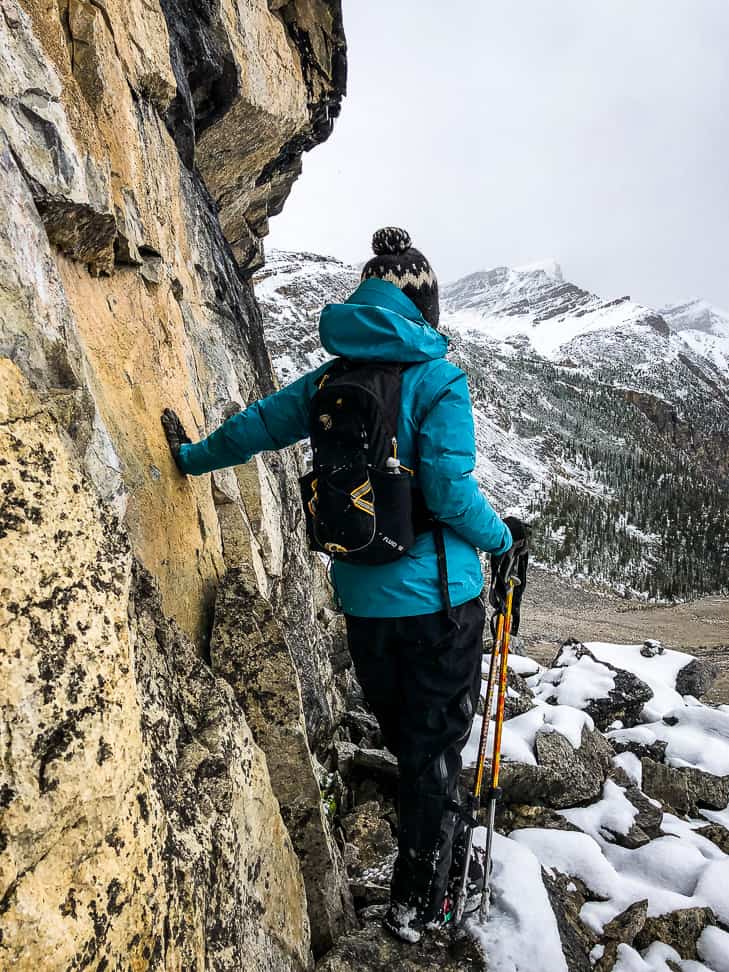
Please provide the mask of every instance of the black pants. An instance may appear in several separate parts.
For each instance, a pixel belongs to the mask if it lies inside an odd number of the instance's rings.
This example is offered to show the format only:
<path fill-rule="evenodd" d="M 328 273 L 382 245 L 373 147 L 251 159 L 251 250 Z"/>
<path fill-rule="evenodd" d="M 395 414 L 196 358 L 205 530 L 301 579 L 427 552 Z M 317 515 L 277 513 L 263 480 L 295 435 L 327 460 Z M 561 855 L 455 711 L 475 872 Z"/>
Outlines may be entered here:
<path fill-rule="evenodd" d="M 458 778 L 461 768 L 461 753 L 469 735 L 480 691 L 483 632 L 485 612 L 480 596 L 452 610 L 458 628 L 443 612 L 400 618 L 368 618 L 346 617 L 349 647 L 364 695 L 379 722 L 388 749 L 398 758 L 400 771 L 399 798 L 399 851 L 392 882 L 391 900 L 413 908 L 428 922 L 441 908 L 448 881 L 457 817 L 450 805 L 457 797 Z"/>

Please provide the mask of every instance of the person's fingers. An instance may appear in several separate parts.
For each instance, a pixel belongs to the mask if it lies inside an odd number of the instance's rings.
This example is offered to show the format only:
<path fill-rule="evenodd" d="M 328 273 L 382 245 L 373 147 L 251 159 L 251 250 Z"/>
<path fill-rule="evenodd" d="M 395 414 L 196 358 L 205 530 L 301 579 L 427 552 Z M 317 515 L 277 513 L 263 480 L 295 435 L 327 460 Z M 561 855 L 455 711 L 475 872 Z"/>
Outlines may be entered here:
<path fill-rule="evenodd" d="M 181 421 L 173 409 L 166 408 L 161 415 L 161 422 L 171 448 L 178 448 L 182 444 L 191 442 Z"/>

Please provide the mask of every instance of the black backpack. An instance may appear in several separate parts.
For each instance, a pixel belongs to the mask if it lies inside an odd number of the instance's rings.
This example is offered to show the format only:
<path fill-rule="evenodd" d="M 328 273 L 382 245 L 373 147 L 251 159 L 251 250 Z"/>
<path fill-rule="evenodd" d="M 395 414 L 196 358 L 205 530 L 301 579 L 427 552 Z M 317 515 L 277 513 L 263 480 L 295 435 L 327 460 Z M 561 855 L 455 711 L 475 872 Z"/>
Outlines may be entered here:
<path fill-rule="evenodd" d="M 400 410 L 402 371 L 409 366 L 397 363 L 351 361 L 341 357 L 322 375 L 310 406 L 310 436 L 313 455 L 313 469 L 300 482 L 310 546 L 335 558 L 358 564 L 383 564 L 400 558 L 411 546 L 424 524 L 414 521 L 427 519 L 414 503 L 412 470 L 400 465 L 397 452 L 397 433 Z"/>

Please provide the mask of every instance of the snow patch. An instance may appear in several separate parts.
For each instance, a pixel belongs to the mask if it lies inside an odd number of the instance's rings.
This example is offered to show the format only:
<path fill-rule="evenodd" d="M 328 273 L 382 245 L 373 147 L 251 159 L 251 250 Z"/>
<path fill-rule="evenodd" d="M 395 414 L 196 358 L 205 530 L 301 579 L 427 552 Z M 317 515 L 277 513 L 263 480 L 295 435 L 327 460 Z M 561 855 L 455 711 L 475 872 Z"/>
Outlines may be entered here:
<path fill-rule="evenodd" d="M 615 673 L 602 664 L 596 662 L 586 654 L 579 657 L 573 647 L 568 646 L 563 648 L 557 666 L 544 672 L 541 676 L 535 692 L 536 697 L 544 701 L 554 699 L 559 704 L 584 709 L 591 701 L 608 696 L 614 687 Z"/>
<path fill-rule="evenodd" d="M 581 745 L 583 727 L 592 730 L 595 722 L 585 713 L 569 706 L 551 705 L 538 701 L 534 708 L 522 714 L 504 722 L 502 740 L 502 758 L 506 761 L 537 765 L 535 750 L 536 735 L 539 731 L 558 732 L 566 737 L 576 751 Z M 482 716 L 477 716 L 474 721 L 468 742 L 463 752 L 463 766 L 473 766 L 477 758 L 482 721 Z M 488 735 L 493 739 L 493 730 Z"/>
<path fill-rule="evenodd" d="M 468 931 L 478 940 L 488 956 L 489 967 L 502 972 L 569 972 L 562 951 L 558 927 L 542 880 L 539 860 L 529 849 L 496 833 L 494 837 L 491 906 L 489 919 L 485 926 L 472 919 L 467 922 Z M 483 848 L 487 831 L 480 827 L 474 834 L 474 843 Z"/>
<path fill-rule="evenodd" d="M 657 740 L 666 741 L 665 764 L 676 767 L 693 767 L 718 776 L 729 775 L 729 713 L 696 703 L 668 711 L 662 720 L 638 727 L 608 732 L 608 738 L 618 741 L 632 741 L 651 744 Z"/>
<path fill-rule="evenodd" d="M 630 830 L 639 811 L 626 797 L 624 789 L 608 779 L 604 786 L 601 799 L 590 806 L 559 811 L 562 816 L 585 833 L 596 839 L 600 837 L 608 841 L 614 841 L 614 835 L 626 835 Z"/>
<path fill-rule="evenodd" d="M 714 972 L 729 972 L 729 933 L 714 926 L 706 927 L 697 941 L 697 952 L 700 958 L 706 962 Z"/>
<path fill-rule="evenodd" d="M 633 783 L 638 787 L 642 787 L 642 764 L 639 758 L 634 754 L 626 751 L 613 757 L 612 761 L 614 765 L 622 769 Z"/>

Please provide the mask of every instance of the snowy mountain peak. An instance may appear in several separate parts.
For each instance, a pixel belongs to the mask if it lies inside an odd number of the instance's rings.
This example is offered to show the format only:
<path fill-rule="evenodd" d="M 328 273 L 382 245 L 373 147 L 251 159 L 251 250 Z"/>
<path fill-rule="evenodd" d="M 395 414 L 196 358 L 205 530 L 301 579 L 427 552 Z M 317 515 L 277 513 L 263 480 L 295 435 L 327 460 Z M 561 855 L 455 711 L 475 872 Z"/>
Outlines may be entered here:
<path fill-rule="evenodd" d="M 591 347 L 580 339 L 596 332 L 611 332 L 615 335 L 626 333 L 626 328 L 650 329 L 661 339 L 666 339 L 670 333 L 668 325 L 657 312 L 632 302 L 628 297 L 606 300 L 564 279 L 560 266 L 553 259 L 522 267 L 513 268 L 501 267 L 469 275 L 444 288 L 443 299 L 444 320 L 453 331 L 478 333 L 501 344 L 530 344 L 533 350 L 544 356 L 558 358 L 590 355 Z M 579 339 L 580 349 L 573 346 Z"/>
<path fill-rule="evenodd" d="M 564 282 L 564 278 L 561 266 L 555 259 L 550 257 L 543 260 L 513 268 L 512 272 L 516 274 L 526 274 L 530 275 L 543 274 L 547 277 L 561 283 Z"/>
<path fill-rule="evenodd" d="M 729 312 L 721 310 L 704 300 L 696 298 L 687 302 L 669 305 L 662 309 L 661 313 L 673 331 L 695 330 L 721 337 L 729 336 Z"/>
<path fill-rule="evenodd" d="M 471 308 L 500 310 L 509 314 L 527 312 L 538 303 L 548 300 L 550 294 L 566 294 L 563 288 L 567 287 L 573 298 L 579 299 L 585 293 L 565 283 L 560 266 L 554 259 L 550 260 L 514 268 L 502 266 L 470 274 L 443 288 L 443 299 L 446 310 L 459 310 Z"/>
<path fill-rule="evenodd" d="M 692 350 L 712 362 L 719 371 L 729 376 L 729 313 L 719 309 L 704 300 L 696 299 L 684 303 L 669 305 L 660 312 L 673 332 L 677 333 Z"/>

